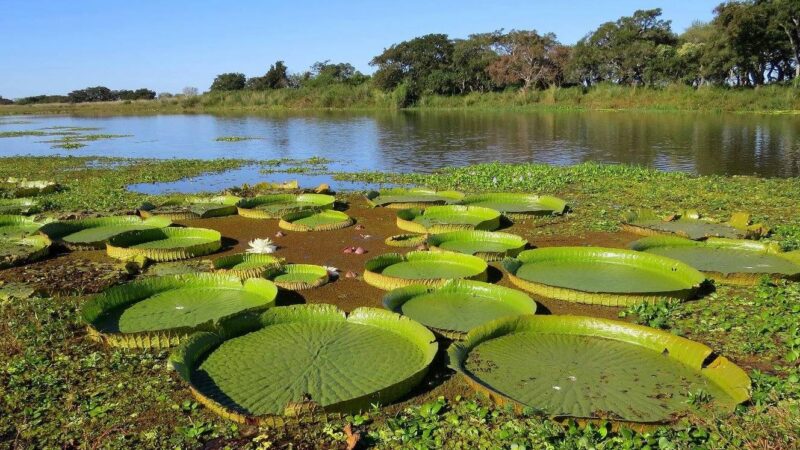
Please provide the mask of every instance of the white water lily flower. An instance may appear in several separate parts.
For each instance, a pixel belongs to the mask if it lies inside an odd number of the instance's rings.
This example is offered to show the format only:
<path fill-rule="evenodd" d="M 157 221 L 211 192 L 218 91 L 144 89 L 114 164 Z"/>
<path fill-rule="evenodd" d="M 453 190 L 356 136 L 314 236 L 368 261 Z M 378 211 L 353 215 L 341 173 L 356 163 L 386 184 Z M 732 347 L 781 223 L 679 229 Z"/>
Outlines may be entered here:
<path fill-rule="evenodd" d="M 265 254 L 269 254 L 274 253 L 277 249 L 277 247 L 270 239 L 267 238 L 263 239 L 255 239 L 249 242 L 250 248 L 247 249 L 246 253 Z"/>
<path fill-rule="evenodd" d="M 324 268 L 327 272 L 330 277 L 334 277 L 334 278 L 339 276 L 339 269 L 335 267 L 329 266 L 323 266 Z"/>

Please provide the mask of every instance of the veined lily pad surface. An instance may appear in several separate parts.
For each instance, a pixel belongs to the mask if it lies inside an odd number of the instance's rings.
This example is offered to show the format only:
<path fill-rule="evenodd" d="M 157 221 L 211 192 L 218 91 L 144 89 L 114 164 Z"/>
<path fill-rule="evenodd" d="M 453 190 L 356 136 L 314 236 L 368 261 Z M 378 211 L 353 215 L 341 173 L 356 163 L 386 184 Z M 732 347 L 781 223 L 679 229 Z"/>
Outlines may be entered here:
<path fill-rule="evenodd" d="M 437 345 L 431 332 L 416 322 L 388 311 L 371 308 L 358 308 L 347 316 L 332 305 L 298 305 L 270 309 L 254 321 L 231 322 L 230 331 L 222 334 L 200 333 L 193 336 L 172 354 L 171 363 L 201 402 L 222 416 L 240 422 L 277 425 L 319 412 L 355 413 L 376 403 L 387 404 L 407 393 L 422 380 L 437 351 Z"/>
<path fill-rule="evenodd" d="M 329 280 L 328 270 L 321 266 L 306 264 L 288 264 L 270 270 L 266 277 L 272 280 L 277 285 L 282 288 L 290 290 L 302 290 L 309 289 L 325 285 Z"/>
<path fill-rule="evenodd" d="M 711 237 L 738 238 L 758 237 L 768 231 L 761 224 L 750 225 L 749 215 L 745 213 L 735 213 L 729 222 L 717 222 L 707 219 L 701 218 L 697 212 L 691 211 L 666 217 L 660 217 L 650 211 L 640 211 L 625 215 L 623 222 L 623 230 L 646 236 L 663 234 L 680 236 L 695 240 Z"/>
<path fill-rule="evenodd" d="M 35 199 L 27 198 L 18 198 L 8 199 L 0 198 L 0 214 L 9 215 L 13 215 L 20 214 L 24 215 L 35 214 L 41 211 L 41 206 Z"/>
<path fill-rule="evenodd" d="M 717 281 L 726 283 L 751 285 L 757 283 L 762 276 L 766 275 L 774 279 L 800 279 L 800 253 L 796 252 L 785 253 L 780 250 L 779 246 L 750 240 L 741 240 L 718 238 L 709 238 L 704 241 L 695 241 L 679 237 L 665 236 L 653 236 L 641 239 L 631 244 L 631 249 L 668 257 L 682 261 L 705 273 Z"/>
<path fill-rule="evenodd" d="M 366 197 L 369 204 L 374 207 L 385 207 L 397 209 L 416 208 L 422 208 L 434 205 L 440 205 L 458 202 L 464 197 L 464 194 L 456 191 L 436 191 L 424 189 L 413 189 L 395 188 L 378 191 L 372 191 L 367 193 Z"/>
<path fill-rule="evenodd" d="M 143 220 L 137 216 L 117 216 L 53 222 L 45 225 L 39 231 L 48 236 L 51 240 L 60 242 L 74 250 L 103 248 L 108 240 L 119 234 L 135 230 L 144 230 L 168 227 L 171 223 L 170 219 L 156 217 Z"/>
<path fill-rule="evenodd" d="M 167 228 L 139 230 L 126 232 L 118 235 L 109 240 L 107 247 L 108 255 L 115 258 L 125 260 L 137 258 L 145 258 L 154 261 L 172 261 L 191 258 L 206 255 L 221 249 L 221 234 L 217 231 L 211 229 L 166 227 Z"/>
<path fill-rule="evenodd" d="M 418 208 L 411 208 L 398 211 L 397 216 L 397 225 L 400 229 L 416 233 L 433 233 L 460 230 L 494 230 L 500 227 L 500 212 L 488 208 L 457 205 L 447 205 L 445 206 L 432 206 L 424 209 Z"/>
<path fill-rule="evenodd" d="M 509 258 L 503 261 L 504 268 L 509 272 L 512 283 L 532 293 L 561 300 L 610 306 L 623 306 L 643 302 L 656 302 L 668 299 L 687 299 L 693 297 L 707 279 L 703 274 L 683 262 L 666 257 L 628 250 L 594 247 L 553 247 L 523 251 L 515 258 Z"/>
<path fill-rule="evenodd" d="M 188 197 L 183 201 L 175 201 L 166 203 L 150 209 L 141 209 L 140 214 L 144 218 L 154 216 L 165 217 L 171 220 L 181 220 L 203 218 L 218 217 L 232 215 L 237 213 L 237 203 L 242 199 L 235 196 L 216 196 L 212 197 Z"/>
<path fill-rule="evenodd" d="M 427 242 L 430 247 L 431 251 L 447 251 L 467 254 L 477 256 L 487 261 L 499 261 L 506 257 L 512 257 L 524 250 L 528 243 L 524 238 L 513 234 L 500 232 L 478 231 L 453 231 L 429 236 Z"/>
<path fill-rule="evenodd" d="M 323 194 L 273 194 L 243 199 L 237 204 L 239 215 L 250 218 L 267 219 L 275 219 L 280 218 L 286 214 L 300 210 L 310 209 L 323 210 L 332 209 L 335 201 L 335 197 Z"/>
<path fill-rule="evenodd" d="M 213 266 L 216 272 L 236 276 L 242 279 L 261 277 L 282 266 L 284 259 L 264 254 L 238 253 L 215 259 L 213 262 Z"/>
<path fill-rule="evenodd" d="M 18 238 L 35 233 L 43 224 L 27 216 L 11 215 L 0 215 L 0 239 L 9 238 Z"/>
<path fill-rule="evenodd" d="M 480 281 L 486 281 L 487 262 L 474 256 L 452 253 L 436 253 L 421 251 L 413 251 L 404 255 L 395 253 L 385 254 L 371 259 L 366 262 L 365 269 L 363 276 L 366 282 L 378 288 L 388 290 L 415 284 L 420 284 L 434 286 L 443 285 L 447 280 L 456 279 L 472 279 Z"/>
<path fill-rule="evenodd" d="M 216 331 L 221 320 L 250 311 L 261 311 L 274 305 L 278 289 L 272 282 L 262 279 L 251 279 L 241 282 L 234 276 L 198 273 L 150 278 L 111 288 L 87 302 L 82 309 L 82 316 L 88 325 L 92 336 L 116 346 L 131 347 L 168 347 L 176 344 L 190 334 L 199 330 Z"/>
<path fill-rule="evenodd" d="M 717 356 L 706 346 L 664 331 L 612 320 L 577 316 L 536 316 L 500 319 L 471 330 L 464 341 L 452 345 L 448 352 L 450 367 L 461 373 L 476 389 L 483 391 L 502 403 L 531 408 L 549 416 L 595 419 L 610 419 L 641 423 L 668 422 L 690 409 L 687 398 L 701 390 L 711 396 L 710 408 L 722 413 L 730 413 L 736 405 L 750 398 L 750 380 L 744 371 L 722 356 Z"/>
<path fill-rule="evenodd" d="M 345 228 L 353 224 L 353 220 L 346 214 L 342 212 L 333 210 L 302 210 L 285 214 L 281 219 L 279 223 L 279 227 L 287 230 L 304 232 L 309 231 L 327 231 Z"/>
<path fill-rule="evenodd" d="M 48 254 L 51 242 L 47 237 L 40 235 L 29 235 L 27 236 L 5 237 L 0 237 L 0 268 L 4 268 L 13 266 L 40 259 Z"/>
<path fill-rule="evenodd" d="M 551 196 L 516 193 L 487 193 L 467 196 L 459 203 L 463 205 L 477 206 L 489 208 L 496 210 L 511 218 L 535 215 L 544 215 L 563 214 L 567 209 L 567 205 L 565 201 L 559 198 Z"/>
<path fill-rule="evenodd" d="M 451 280 L 439 287 L 420 285 L 414 285 L 390 291 L 383 299 L 384 308 L 407 316 L 448 337 L 458 339 L 471 329 L 490 321 L 504 317 L 536 313 L 536 304 L 529 296 L 520 291 L 482 282 L 463 280 Z"/>

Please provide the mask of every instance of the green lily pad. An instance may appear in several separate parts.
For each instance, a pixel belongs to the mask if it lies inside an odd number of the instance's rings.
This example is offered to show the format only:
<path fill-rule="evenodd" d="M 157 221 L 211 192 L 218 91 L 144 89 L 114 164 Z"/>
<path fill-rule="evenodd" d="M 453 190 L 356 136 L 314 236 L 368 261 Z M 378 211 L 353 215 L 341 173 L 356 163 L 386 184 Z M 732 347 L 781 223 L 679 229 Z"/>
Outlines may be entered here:
<path fill-rule="evenodd" d="M 464 341 L 454 344 L 448 351 L 450 367 L 461 373 L 473 387 L 486 393 L 499 402 L 532 409 L 548 416 L 593 419 L 608 419 L 641 423 L 657 423 L 668 422 L 690 411 L 689 396 L 701 390 L 710 396 L 710 403 L 704 406 L 718 413 L 731 413 L 736 405 L 750 398 L 750 380 L 744 371 L 706 346 L 663 331 L 619 321 L 579 316 L 537 316 L 529 315 L 498 320 L 471 330 Z"/>
<path fill-rule="evenodd" d="M 784 253 L 777 245 L 748 240 L 739 240 L 719 238 L 709 238 L 704 241 L 695 241 L 679 237 L 663 236 L 654 236 L 641 239 L 631 244 L 631 249 L 668 257 L 682 261 L 710 276 L 714 280 L 725 283 L 751 285 L 757 283 L 762 276 L 768 276 L 773 279 L 800 279 L 800 257 L 792 253 Z"/>
<path fill-rule="evenodd" d="M 267 219 L 277 219 L 289 213 L 307 209 L 324 210 L 332 209 L 335 201 L 335 197 L 330 195 L 320 194 L 272 194 L 243 199 L 237 204 L 239 215 L 250 218 Z"/>
<path fill-rule="evenodd" d="M 477 256 L 487 261 L 499 261 L 506 257 L 512 257 L 524 250 L 528 243 L 525 239 L 513 234 L 499 232 L 479 231 L 456 231 L 431 235 L 426 239 L 431 251 L 447 251 L 467 254 Z"/>
<path fill-rule="evenodd" d="M 440 205 L 457 202 L 464 198 L 464 194 L 456 191 L 436 191 L 424 189 L 413 189 L 396 188 L 377 191 L 372 191 L 366 194 L 367 202 L 374 207 L 385 207 L 397 209 L 416 208 L 423 208 L 434 205 Z"/>
<path fill-rule="evenodd" d="M 3 196 L 15 198 L 32 197 L 47 194 L 54 192 L 59 188 L 58 184 L 52 181 L 19 179 L 15 178 L 9 178 L 0 182 L 0 192 Z"/>
<path fill-rule="evenodd" d="M 49 252 L 51 242 L 47 237 L 39 235 L 29 235 L 31 236 L 16 237 L 0 238 L 0 269 L 14 266 L 37 260 L 46 256 Z"/>
<path fill-rule="evenodd" d="M 455 205 L 447 205 L 445 206 L 432 206 L 425 209 L 411 208 L 398 211 L 396 222 L 399 229 L 416 233 L 435 233 L 459 230 L 484 230 L 491 231 L 500 227 L 500 213 L 489 208 Z"/>
<path fill-rule="evenodd" d="M 176 200 L 162 204 L 154 208 L 140 209 L 140 215 L 145 218 L 154 216 L 165 217 L 171 220 L 185 220 L 203 218 L 219 217 L 237 214 L 237 203 L 242 199 L 238 197 L 225 195 L 227 196 L 201 197 L 188 197 L 182 200 Z"/>
<path fill-rule="evenodd" d="M 289 213 L 281 217 L 279 223 L 279 227 L 287 230 L 304 232 L 311 231 L 330 231 L 345 228 L 353 224 L 353 220 L 346 214 L 340 211 L 328 210 L 319 211 L 315 210 L 302 210 Z"/>
<path fill-rule="evenodd" d="M 300 264 L 289 264 L 270 269 L 272 270 L 265 276 L 274 282 L 279 287 L 290 290 L 303 290 L 318 287 L 328 283 L 329 279 L 329 274 L 326 268 L 318 265 Z"/>
<path fill-rule="evenodd" d="M 414 285 L 390 291 L 383 299 L 384 308 L 409 317 L 447 337 L 458 339 L 471 329 L 475 327 L 499 318 L 527 314 L 535 314 L 537 305 L 528 295 L 516 290 L 481 282 L 462 280 L 451 280 L 439 287 Z"/>
<path fill-rule="evenodd" d="M 482 281 L 486 279 L 487 262 L 474 256 L 452 253 L 436 253 L 420 251 L 413 251 L 404 255 L 395 253 L 386 254 L 373 258 L 366 262 L 364 275 L 364 279 L 367 283 L 379 288 L 387 290 L 417 284 L 436 286 L 444 284 L 447 280 L 456 279 L 471 279 Z"/>
<path fill-rule="evenodd" d="M 567 209 L 567 205 L 565 201 L 559 198 L 551 196 L 514 193 L 487 193 L 485 194 L 471 195 L 464 198 L 460 203 L 463 205 L 484 207 L 496 210 L 511 218 L 522 218 L 526 216 L 545 215 L 559 215 L 565 213 Z"/>
<path fill-rule="evenodd" d="M 144 258 L 154 261 L 173 261 L 207 255 L 221 249 L 221 234 L 215 230 L 200 228 L 189 228 L 167 227 L 130 231 L 119 234 L 110 239 L 107 245 L 107 254 L 115 259 L 129 260 L 139 258 Z"/>
<path fill-rule="evenodd" d="M 31 218 L 26 216 L 12 215 L 0 215 L 0 239 L 9 238 L 18 238 L 33 234 L 44 224 L 39 222 L 38 222 Z"/>
<path fill-rule="evenodd" d="M 213 266 L 216 272 L 236 276 L 242 279 L 262 277 L 281 267 L 285 259 L 265 254 L 243 253 L 239 253 L 218 258 L 213 261 Z"/>
<path fill-rule="evenodd" d="M 222 320 L 245 312 L 261 311 L 274 305 L 277 294 L 277 287 L 267 280 L 253 279 L 240 282 L 237 277 L 212 274 L 187 274 L 150 278 L 111 288 L 87 302 L 82 309 L 82 317 L 89 326 L 91 335 L 112 345 L 126 347 L 166 347 L 175 345 L 191 333 L 201 330 L 214 331 Z"/>
<path fill-rule="evenodd" d="M 532 293 L 561 300 L 610 306 L 623 306 L 643 302 L 656 302 L 668 299 L 687 299 L 693 297 L 706 281 L 706 277 L 695 269 L 682 262 L 661 256 L 627 250 L 593 247 L 553 247 L 523 251 L 515 259 L 509 258 L 503 261 L 504 268 L 509 272 L 512 283 Z"/>
<path fill-rule="evenodd" d="M 270 309 L 253 321 L 230 321 L 232 330 L 222 334 L 198 333 L 176 350 L 170 358 L 171 363 L 183 380 L 189 383 L 200 402 L 227 418 L 239 422 L 264 425 L 279 425 L 316 412 L 354 413 L 370 408 L 372 404 L 387 404 L 407 393 L 422 380 L 437 351 L 437 345 L 433 335 L 421 325 L 391 312 L 372 308 L 358 308 L 345 317 L 344 313 L 331 305 L 297 305 Z"/>
<path fill-rule="evenodd" d="M 137 230 L 144 230 L 162 228 L 170 225 L 171 221 L 165 218 L 155 217 L 143 220 L 137 216 L 116 216 L 52 222 L 41 227 L 40 232 L 46 235 L 52 240 L 60 243 L 73 250 L 101 249 L 112 238 L 122 233 Z"/>
<path fill-rule="evenodd" d="M 389 246 L 398 247 L 416 247 L 426 242 L 427 235 L 423 234 L 401 234 L 397 235 L 391 236 L 385 239 L 385 244 Z"/>
<path fill-rule="evenodd" d="M 704 239 L 710 237 L 735 238 L 757 238 L 768 233 L 768 229 L 760 224 L 750 225 L 749 215 L 745 213 L 734 214 L 729 222 L 718 222 L 703 218 L 695 211 L 690 211 L 680 214 L 674 214 L 667 217 L 660 217 L 650 211 L 644 210 L 624 215 L 622 227 L 626 231 L 646 236 L 663 234 L 680 236 L 695 240 Z"/>
<path fill-rule="evenodd" d="M 28 198 L 18 198 L 8 199 L 0 198 L 0 214 L 11 215 L 21 214 L 26 215 L 35 214 L 41 212 L 42 208 L 38 201 Z"/>

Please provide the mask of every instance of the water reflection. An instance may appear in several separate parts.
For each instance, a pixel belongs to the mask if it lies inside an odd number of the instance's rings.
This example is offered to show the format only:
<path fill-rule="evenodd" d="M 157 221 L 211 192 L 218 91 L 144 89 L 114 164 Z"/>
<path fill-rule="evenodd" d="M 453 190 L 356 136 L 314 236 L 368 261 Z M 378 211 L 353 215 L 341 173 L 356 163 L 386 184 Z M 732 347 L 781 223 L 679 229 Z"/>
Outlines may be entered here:
<path fill-rule="evenodd" d="M 197 158 L 242 158 L 259 160 L 324 156 L 337 160 L 332 170 L 431 171 L 442 167 L 492 161 L 515 163 L 536 162 L 565 165 L 588 161 L 637 164 L 667 170 L 711 174 L 775 176 L 800 176 L 800 117 L 737 114 L 633 112 L 462 112 L 395 111 L 370 113 L 323 112 L 253 115 L 174 115 L 95 117 L 25 117 L 26 123 L 0 120 L 0 131 L 35 129 L 54 126 L 101 127 L 100 133 L 130 134 L 134 137 L 92 142 L 86 148 L 70 151 L 53 149 L 40 137 L 0 138 L 0 155 L 29 154 L 49 154 Z M 258 139 L 235 142 L 215 142 L 220 136 L 246 136 Z"/>

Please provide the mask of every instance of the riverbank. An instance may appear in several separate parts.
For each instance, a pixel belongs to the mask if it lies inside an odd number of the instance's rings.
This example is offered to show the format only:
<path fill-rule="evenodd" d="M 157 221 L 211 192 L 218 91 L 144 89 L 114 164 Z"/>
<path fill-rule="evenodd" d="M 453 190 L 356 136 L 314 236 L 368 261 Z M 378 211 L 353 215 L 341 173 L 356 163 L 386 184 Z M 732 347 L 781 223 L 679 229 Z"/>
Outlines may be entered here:
<path fill-rule="evenodd" d="M 515 413 L 475 394 L 440 361 L 419 389 L 397 404 L 353 416 L 331 417 L 322 423 L 270 428 L 233 424 L 198 404 L 175 374 L 165 368 L 168 353 L 111 349 L 88 338 L 79 314 L 81 306 L 94 291 L 138 277 L 100 251 L 59 253 L 39 262 L 0 271 L 0 385 L 4 387 L 0 448 L 285 448 L 346 448 L 345 424 L 361 435 L 360 448 L 439 448 L 445 443 L 452 448 L 645 448 L 796 448 L 800 441 L 800 337 L 795 320 L 800 299 L 799 283 L 766 283 L 750 288 L 721 286 L 711 296 L 689 302 L 620 308 L 590 307 L 537 298 L 542 312 L 619 318 L 662 328 L 708 345 L 746 370 L 753 382 L 752 400 L 727 418 L 703 414 L 701 397 L 698 413 L 678 418 L 675 426 L 656 426 L 637 431 L 603 422 L 592 424 L 560 423 L 527 411 Z M 442 170 L 432 174 L 345 173 L 331 174 L 337 179 L 410 184 L 474 192 L 515 191 L 557 194 L 568 201 L 573 211 L 567 215 L 518 221 L 507 230 L 527 238 L 534 246 L 597 245 L 621 248 L 637 237 L 618 230 L 620 213 L 645 206 L 664 214 L 691 207 L 711 217 L 726 219 L 733 211 L 746 210 L 775 229 L 772 239 L 789 249 L 800 248 L 799 178 L 769 179 L 750 177 L 695 176 L 629 166 L 586 163 L 569 167 L 489 164 Z M 58 181 L 65 189 L 42 197 L 47 216 L 60 217 L 90 213 L 127 213 L 146 200 L 157 203 L 170 197 L 137 195 L 124 189 L 128 184 L 171 180 L 232 169 L 253 162 L 240 160 L 159 160 L 63 157 L 0 157 L 0 178 L 12 176 Z M 279 247 L 276 255 L 298 262 L 332 265 L 361 274 L 366 259 L 395 249 L 382 243 L 386 235 L 397 233 L 394 210 L 369 208 L 359 192 L 341 192 L 336 196 L 363 228 L 314 233 L 289 233 L 275 239 Z M 344 278 L 329 285 L 279 300 L 283 305 L 289 302 L 332 303 L 348 310 L 360 306 L 379 306 L 382 293 L 366 285 L 360 278 Z M 243 251 L 252 238 L 276 236 L 277 221 L 233 217 L 184 221 L 181 225 L 217 228 L 227 238 L 225 252 Z M 203 267 L 199 259 L 183 264 L 156 264 L 151 270 L 160 274 Z M 342 247 L 359 245 L 369 251 L 363 255 L 341 253 Z M 291 166 L 273 165 L 271 170 L 289 170 Z"/>
<path fill-rule="evenodd" d="M 734 89 L 714 87 L 693 88 L 681 85 L 673 85 L 662 88 L 642 88 L 611 85 L 601 85 L 586 89 L 578 87 L 556 88 L 541 90 L 474 93 L 462 96 L 448 96 L 426 95 L 416 100 L 410 108 L 402 108 L 408 101 L 400 91 L 386 92 L 373 88 L 368 82 L 359 86 L 335 85 L 312 88 L 286 89 L 263 91 L 238 91 L 210 93 L 186 98 L 175 97 L 151 100 L 67 104 L 7 105 L 0 106 L 0 115 L 31 114 L 117 115 L 136 114 L 237 113 L 253 113 L 261 111 L 298 110 L 388 110 L 401 109 L 424 110 L 546 110 L 551 109 L 741 112 L 777 114 L 800 114 L 800 89 L 781 86 L 767 86 L 754 89 Z"/>

